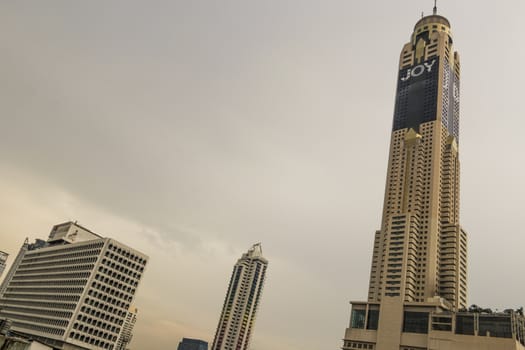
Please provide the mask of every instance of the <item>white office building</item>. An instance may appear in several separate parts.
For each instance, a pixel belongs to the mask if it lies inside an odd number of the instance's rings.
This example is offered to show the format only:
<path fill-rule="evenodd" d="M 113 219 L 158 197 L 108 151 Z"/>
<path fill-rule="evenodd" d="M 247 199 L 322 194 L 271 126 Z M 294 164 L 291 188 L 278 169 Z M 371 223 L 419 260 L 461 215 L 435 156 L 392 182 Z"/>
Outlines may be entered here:
<path fill-rule="evenodd" d="M 147 256 L 113 239 L 104 238 L 73 222 L 68 222 L 54 226 L 46 242 L 38 240 L 35 244 L 30 244 L 26 241 L 0 289 L 0 317 L 12 320 L 12 331 L 32 338 L 59 349 L 116 349 L 117 342 L 123 330 L 130 306 L 133 302 L 148 260 Z"/>

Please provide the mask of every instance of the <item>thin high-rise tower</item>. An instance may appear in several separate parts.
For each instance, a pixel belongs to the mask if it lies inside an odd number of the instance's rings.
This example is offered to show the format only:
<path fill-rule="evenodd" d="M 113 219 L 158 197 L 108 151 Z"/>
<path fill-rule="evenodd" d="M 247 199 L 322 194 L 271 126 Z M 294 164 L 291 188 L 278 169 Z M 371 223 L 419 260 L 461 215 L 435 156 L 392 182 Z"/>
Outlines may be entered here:
<path fill-rule="evenodd" d="M 460 195 L 459 129 L 460 65 L 459 54 L 454 51 L 450 23 L 445 17 L 438 15 L 436 5 L 432 15 L 421 18 L 416 24 L 409 42 L 403 46 L 401 53 L 381 226 L 375 234 L 367 302 L 353 302 L 350 325 L 345 334 L 343 349 L 412 350 L 439 349 L 459 350 L 476 349 L 523 349 L 525 326 L 524 314 L 510 310 L 504 314 L 480 315 L 477 309 L 467 310 L 467 235 L 460 225 L 459 213 Z M 507 338 L 506 343 L 495 338 Z"/>
<path fill-rule="evenodd" d="M 459 54 L 453 50 L 449 21 L 441 16 L 433 15 L 421 19 L 416 25 L 410 41 L 402 49 L 399 66 L 399 74 L 381 228 L 376 234 L 370 280 L 368 301 L 378 302 L 387 297 L 399 299 L 406 302 L 422 302 L 439 295 L 456 309 L 467 305 L 466 233 L 462 229 L 459 222 L 459 92 L 460 71 Z"/>
<path fill-rule="evenodd" d="M 234 267 L 214 340 L 212 346 L 212 350 L 247 350 L 250 342 L 257 311 L 261 296 L 265 279 L 268 262 L 263 256 L 261 244 L 256 244 L 245 253 L 237 262 Z"/>

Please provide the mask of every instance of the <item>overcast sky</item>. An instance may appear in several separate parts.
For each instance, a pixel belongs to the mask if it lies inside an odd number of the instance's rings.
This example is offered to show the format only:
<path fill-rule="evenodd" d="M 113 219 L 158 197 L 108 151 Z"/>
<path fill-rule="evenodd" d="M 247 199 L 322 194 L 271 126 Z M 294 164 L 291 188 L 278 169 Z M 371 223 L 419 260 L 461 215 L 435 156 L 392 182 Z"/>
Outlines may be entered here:
<path fill-rule="evenodd" d="M 0 248 L 15 256 L 25 237 L 46 238 L 52 225 L 72 219 L 104 236 L 113 237 L 149 255 L 151 260 L 135 301 L 140 313 L 132 346 L 136 349 L 174 349 L 182 336 L 212 341 L 234 262 L 254 243 L 260 242 L 270 263 L 251 350 L 334 350 L 339 348 L 349 319 L 349 301 L 366 299 L 373 235 L 380 223 L 399 54 L 422 11 L 431 12 L 432 0 L 360 1 L 261 0 L 115 1 L 15 1 L 0 2 Z M 523 272 L 525 180 L 525 89 L 524 0 L 501 0 L 496 2 L 439 0 L 440 13 L 449 18 L 462 62 L 462 89 L 460 155 L 462 163 L 462 224 L 469 234 L 469 302 L 500 309 L 525 305 Z"/>

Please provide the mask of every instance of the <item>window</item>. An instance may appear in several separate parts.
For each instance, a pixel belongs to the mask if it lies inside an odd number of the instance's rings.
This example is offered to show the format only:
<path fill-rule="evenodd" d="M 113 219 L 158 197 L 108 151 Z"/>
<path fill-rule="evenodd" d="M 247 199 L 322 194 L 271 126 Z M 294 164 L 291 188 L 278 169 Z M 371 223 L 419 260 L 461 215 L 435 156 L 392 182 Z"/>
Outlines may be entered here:
<path fill-rule="evenodd" d="M 377 330 L 378 328 L 379 314 L 379 310 L 369 310 L 368 315 L 367 323 L 367 327 L 366 328 L 370 330 Z"/>
<path fill-rule="evenodd" d="M 413 312 L 405 311 L 404 314 L 403 332 L 412 333 L 417 333 L 424 334 L 428 333 L 428 328 L 429 314 L 425 312 Z"/>
<path fill-rule="evenodd" d="M 456 334 L 470 335 L 474 335 L 474 316 L 472 315 L 457 315 L 456 318 Z"/>
<path fill-rule="evenodd" d="M 479 315 L 479 335 L 482 336 L 489 335 L 493 337 L 512 338 L 511 321 L 510 317 L 502 316 L 489 316 Z"/>
<path fill-rule="evenodd" d="M 365 320 L 366 310 L 357 310 L 353 309 L 352 311 L 351 322 L 351 328 L 364 329 L 365 327 Z"/>

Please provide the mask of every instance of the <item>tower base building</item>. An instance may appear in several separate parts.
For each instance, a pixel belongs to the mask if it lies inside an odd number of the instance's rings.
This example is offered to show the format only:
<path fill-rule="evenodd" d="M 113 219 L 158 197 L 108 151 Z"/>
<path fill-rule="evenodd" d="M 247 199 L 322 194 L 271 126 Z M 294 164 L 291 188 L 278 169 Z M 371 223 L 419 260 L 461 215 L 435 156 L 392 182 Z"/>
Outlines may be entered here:
<path fill-rule="evenodd" d="M 506 310 L 500 313 L 494 313 L 489 310 L 463 310 L 459 312 L 452 311 L 444 299 L 437 298 L 426 303 L 405 303 L 400 310 L 398 302 L 387 303 L 351 302 L 352 306 L 351 320 L 344 337 L 343 350 L 366 349 L 375 350 L 525 350 L 525 318 L 522 310 Z"/>

